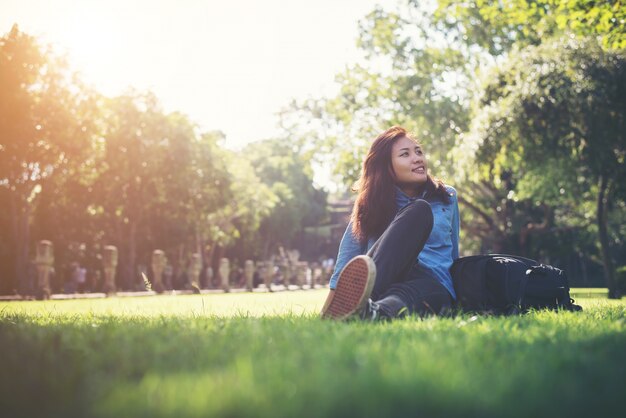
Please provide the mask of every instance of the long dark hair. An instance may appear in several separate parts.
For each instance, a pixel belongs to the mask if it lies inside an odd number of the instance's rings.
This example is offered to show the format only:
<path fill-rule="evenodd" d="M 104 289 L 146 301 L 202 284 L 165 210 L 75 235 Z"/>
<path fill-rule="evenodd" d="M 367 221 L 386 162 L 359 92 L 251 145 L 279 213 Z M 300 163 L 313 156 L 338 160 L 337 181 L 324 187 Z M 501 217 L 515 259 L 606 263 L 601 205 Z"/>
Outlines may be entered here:
<path fill-rule="evenodd" d="M 395 184 L 395 175 L 392 167 L 391 152 L 393 146 L 397 140 L 406 137 L 419 144 L 416 138 L 409 133 L 402 127 L 394 126 L 381 133 L 373 142 L 363 164 L 361 175 L 359 180 L 353 189 L 358 192 L 351 216 L 352 232 L 361 242 L 365 242 L 369 237 L 376 237 L 381 235 L 394 217 L 397 211 L 395 195 L 396 191 Z M 436 197 L 447 203 L 450 198 L 443 182 L 428 174 L 425 189 L 432 196 Z"/>

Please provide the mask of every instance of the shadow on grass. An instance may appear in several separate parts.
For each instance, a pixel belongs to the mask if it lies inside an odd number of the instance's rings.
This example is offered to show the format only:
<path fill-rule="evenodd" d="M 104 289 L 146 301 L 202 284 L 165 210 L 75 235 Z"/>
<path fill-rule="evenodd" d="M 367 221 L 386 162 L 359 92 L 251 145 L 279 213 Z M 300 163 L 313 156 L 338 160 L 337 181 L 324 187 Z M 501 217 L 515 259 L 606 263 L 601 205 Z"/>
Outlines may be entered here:
<path fill-rule="evenodd" d="M 417 319 L 376 324 L 321 321 L 311 315 L 264 318 L 186 318 L 174 317 L 146 318 L 64 317 L 42 323 L 17 316 L 2 319 L 0 323 L 0 357 L 4 364 L 0 380 L 0 407 L 10 416 L 96 416 L 107 417 L 130 416 L 262 416 L 390 416 L 405 415 L 498 417 L 503 416 L 586 416 L 617 411 L 626 407 L 622 394 L 626 392 L 626 351 L 625 314 L 623 306 L 580 314 L 540 312 L 521 317 L 468 317 Z"/>

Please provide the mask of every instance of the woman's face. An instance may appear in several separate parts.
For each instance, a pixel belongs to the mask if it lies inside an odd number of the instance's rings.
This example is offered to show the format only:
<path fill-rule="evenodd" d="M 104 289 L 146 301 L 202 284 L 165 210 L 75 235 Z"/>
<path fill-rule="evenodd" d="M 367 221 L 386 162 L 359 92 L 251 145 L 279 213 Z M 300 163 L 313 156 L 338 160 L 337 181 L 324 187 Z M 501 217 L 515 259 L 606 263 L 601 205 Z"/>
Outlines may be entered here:
<path fill-rule="evenodd" d="M 391 160 L 396 182 L 400 188 L 404 190 L 404 186 L 413 187 L 425 184 L 427 180 L 427 163 L 426 158 L 420 146 L 410 139 L 405 136 L 396 141 L 392 148 Z"/>

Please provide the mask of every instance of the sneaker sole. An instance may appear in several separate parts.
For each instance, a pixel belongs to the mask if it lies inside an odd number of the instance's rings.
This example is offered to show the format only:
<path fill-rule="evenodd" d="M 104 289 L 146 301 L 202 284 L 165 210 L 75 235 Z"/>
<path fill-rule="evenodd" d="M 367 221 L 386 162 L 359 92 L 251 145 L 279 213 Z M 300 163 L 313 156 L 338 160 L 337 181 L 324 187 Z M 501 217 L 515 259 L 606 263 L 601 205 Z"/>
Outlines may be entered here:
<path fill-rule="evenodd" d="M 346 319 L 361 311 L 365 306 L 373 288 L 376 275 L 376 267 L 373 261 L 370 257 L 361 255 L 356 257 L 349 261 L 341 272 L 339 276 L 336 289 L 330 292 L 325 303 L 321 313 L 321 317 L 330 319 L 341 320 Z"/>

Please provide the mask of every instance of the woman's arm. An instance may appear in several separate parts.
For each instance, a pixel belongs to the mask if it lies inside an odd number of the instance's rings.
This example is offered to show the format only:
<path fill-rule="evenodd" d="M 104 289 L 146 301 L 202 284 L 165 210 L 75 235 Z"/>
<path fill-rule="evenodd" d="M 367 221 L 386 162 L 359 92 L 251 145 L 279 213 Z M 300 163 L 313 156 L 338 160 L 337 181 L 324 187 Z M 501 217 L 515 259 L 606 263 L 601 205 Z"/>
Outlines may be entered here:
<path fill-rule="evenodd" d="M 451 235 L 452 243 L 452 260 L 459 258 L 459 240 L 460 224 L 460 220 L 457 195 L 455 191 L 454 197 L 452 213 L 452 219 L 451 223 L 452 229 L 452 237 Z"/>
<path fill-rule="evenodd" d="M 339 274 L 346 264 L 350 260 L 358 255 L 364 254 L 366 249 L 356 238 L 352 233 L 352 225 L 350 221 L 342 238 L 339 248 L 336 262 L 334 270 L 330 280 L 330 289 L 335 289 L 336 287 Z"/>

